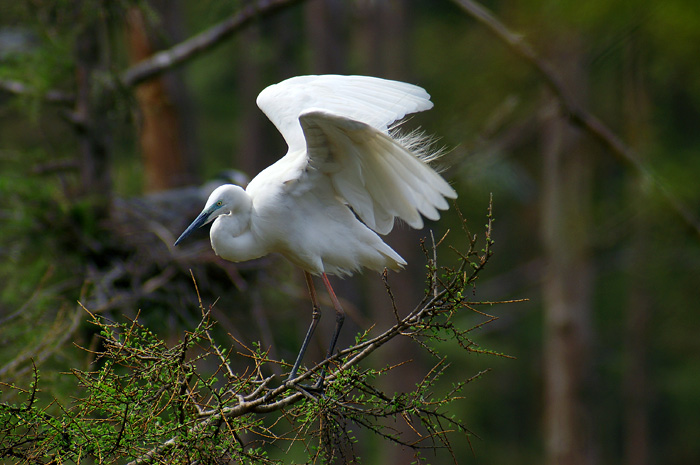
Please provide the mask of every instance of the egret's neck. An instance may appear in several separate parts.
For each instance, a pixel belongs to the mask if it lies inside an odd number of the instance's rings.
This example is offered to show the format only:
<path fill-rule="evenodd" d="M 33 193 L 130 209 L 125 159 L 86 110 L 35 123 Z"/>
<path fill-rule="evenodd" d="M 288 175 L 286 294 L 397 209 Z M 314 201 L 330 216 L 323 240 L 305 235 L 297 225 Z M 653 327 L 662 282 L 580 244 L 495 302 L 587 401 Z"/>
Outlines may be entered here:
<path fill-rule="evenodd" d="M 267 253 L 257 237 L 251 232 L 252 201 L 246 192 L 242 189 L 237 193 L 235 202 L 230 213 L 221 215 L 214 221 L 210 233 L 212 247 L 217 255 L 227 260 L 236 262 L 250 260 L 261 256 Z"/>

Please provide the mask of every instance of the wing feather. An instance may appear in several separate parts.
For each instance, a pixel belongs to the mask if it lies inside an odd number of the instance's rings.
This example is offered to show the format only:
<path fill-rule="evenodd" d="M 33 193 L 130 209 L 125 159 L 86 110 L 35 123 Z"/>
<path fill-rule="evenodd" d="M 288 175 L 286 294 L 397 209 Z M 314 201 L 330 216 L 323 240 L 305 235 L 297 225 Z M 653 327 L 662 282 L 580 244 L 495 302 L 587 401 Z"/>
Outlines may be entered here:
<path fill-rule="evenodd" d="M 345 200 L 370 228 L 381 234 L 387 234 L 393 227 L 395 217 L 400 218 L 414 228 L 420 228 L 424 225 L 421 215 L 433 220 L 439 219 L 439 211 L 448 208 L 445 198 L 456 198 L 456 193 L 447 182 L 428 165 L 386 133 L 370 125 L 322 110 L 311 109 L 301 114 L 299 121 L 306 137 L 308 165 L 329 176 L 338 196 Z"/>
<path fill-rule="evenodd" d="M 396 217 L 415 228 L 423 227 L 423 216 L 432 220 L 439 219 L 439 211 L 449 208 L 445 198 L 455 198 L 456 194 L 449 184 L 416 154 L 412 143 L 395 139 L 389 133 L 390 125 L 408 114 L 433 108 L 429 94 L 420 87 L 405 83 L 364 76 L 325 75 L 296 77 L 268 87 L 258 97 L 257 104 L 280 131 L 289 147 L 287 155 L 258 175 L 248 186 L 249 193 L 266 191 L 264 185 L 283 182 L 289 195 L 299 195 L 327 184 L 329 178 L 332 192 L 342 201 L 350 206 L 364 223 L 377 233 L 386 234 L 392 230 Z"/>
<path fill-rule="evenodd" d="M 321 75 L 323 76 L 302 76 L 291 78 L 266 88 L 258 95 L 257 104 L 279 130 L 288 144 L 290 153 L 305 149 L 306 143 L 299 120 L 299 115 L 312 108 L 321 109 L 346 118 L 363 122 L 383 132 L 387 132 L 390 124 L 403 118 L 408 114 L 426 110 L 432 108 L 429 94 L 420 87 L 406 83 L 365 76 Z"/>

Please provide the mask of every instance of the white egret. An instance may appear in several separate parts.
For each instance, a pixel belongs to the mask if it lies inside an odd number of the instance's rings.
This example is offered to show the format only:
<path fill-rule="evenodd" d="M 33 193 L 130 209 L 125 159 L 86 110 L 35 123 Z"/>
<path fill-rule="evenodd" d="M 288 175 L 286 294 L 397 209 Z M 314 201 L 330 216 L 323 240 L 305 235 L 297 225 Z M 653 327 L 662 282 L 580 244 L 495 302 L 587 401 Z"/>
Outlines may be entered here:
<path fill-rule="evenodd" d="M 279 253 L 304 270 L 313 306 L 312 322 L 288 379 L 294 378 L 321 314 L 311 275 L 320 275 L 329 294 L 336 313 L 336 324 L 327 355 L 332 355 L 344 317 L 344 312 L 328 280 L 327 275 L 349 275 L 364 267 L 382 272 L 385 268 L 399 270 L 407 262 L 379 237 L 391 231 L 397 217 L 416 229 L 423 228 L 423 216 L 431 220 L 439 219 L 439 211 L 449 208 L 446 198 L 457 198 L 456 192 L 428 163 L 434 154 L 426 150 L 419 136 L 398 137 L 391 130 L 392 124 L 409 114 L 430 109 L 433 105 L 427 92 L 416 85 L 364 76 L 323 75 L 294 77 L 264 89 L 257 98 L 257 104 L 282 134 L 288 146 L 288 154 L 257 175 L 245 189 L 233 184 L 226 184 L 213 191 L 201 213 L 176 241 L 176 246 L 196 229 L 214 220 L 210 233 L 211 244 L 216 254 L 225 259 L 236 262 L 254 259 L 273 252 Z"/>

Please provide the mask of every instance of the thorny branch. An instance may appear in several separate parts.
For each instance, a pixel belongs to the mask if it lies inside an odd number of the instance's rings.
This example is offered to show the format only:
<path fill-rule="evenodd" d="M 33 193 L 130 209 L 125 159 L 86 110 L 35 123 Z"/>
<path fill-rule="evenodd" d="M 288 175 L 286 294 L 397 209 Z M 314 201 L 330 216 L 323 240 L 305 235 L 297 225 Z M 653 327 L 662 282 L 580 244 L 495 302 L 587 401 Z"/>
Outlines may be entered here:
<path fill-rule="evenodd" d="M 460 398 L 463 387 L 483 372 L 454 384 L 445 394 L 437 394 L 435 381 L 449 369 L 449 360 L 436 352 L 433 341 L 453 340 L 466 351 L 502 355 L 479 347 L 470 338 L 469 333 L 496 318 L 475 308 L 488 302 L 472 302 L 466 297 L 492 254 L 492 215 L 490 206 L 484 241 L 467 232 L 466 252 L 457 252 L 457 267 L 438 267 L 436 249 L 446 238 L 423 245 L 428 261 L 426 296 L 406 315 L 396 305 L 388 281 L 384 278 L 396 318 L 392 326 L 371 337 L 369 331 L 359 336 L 354 344 L 286 382 L 262 373 L 289 370 L 287 363 L 270 359 L 269 352 L 256 345 L 250 347 L 233 338 L 238 354 L 217 344 L 210 310 L 201 305 L 202 321 L 177 344 L 171 347 L 138 322 L 138 318 L 117 325 L 87 311 L 100 333 L 101 349 L 89 351 L 95 358 L 93 371 L 72 371 L 82 389 L 70 408 L 59 407 L 65 416 L 26 417 L 25 410 L 11 410 L 8 405 L 0 404 L 0 425 L 7 419 L 7 427 L 0 426 L 0 457 L 60 457 L 64 460 L 89 456 L 102 463 L 126 458 L 130 464 L 210 462 L 223 459 L 236 462 L 271 463 L 265 444 L 291 448 L 297 444 L 310 453 L 310 462 L 354 461 L 352 428 L 359 428 L 415 451 L 441 449 L 456 461 L 451 437 L 455 434 L 472 435 L 463 422 L 446 414 L 448 404 Z M 410 392 L 388 394 L 376 388 L 376 380 L 408 361 L 379 369 L 363 367 L 360 362 L 391 340 L 401 336 L 410 338 L 436 357 L 436 364 Z M 456 326 L 453 316 L 466 308 L 482 321 L 465 330 Z M 324 391 L 310 388 L 323 368 L 326 372 Z M 34 405 L 35 389 L 16 393 L 29 399 L 21 405 Z M 241 371 L 232 364 L 248 359 Z M 406 425 L 406 431 L 398 431 L 396 420 Z"/>

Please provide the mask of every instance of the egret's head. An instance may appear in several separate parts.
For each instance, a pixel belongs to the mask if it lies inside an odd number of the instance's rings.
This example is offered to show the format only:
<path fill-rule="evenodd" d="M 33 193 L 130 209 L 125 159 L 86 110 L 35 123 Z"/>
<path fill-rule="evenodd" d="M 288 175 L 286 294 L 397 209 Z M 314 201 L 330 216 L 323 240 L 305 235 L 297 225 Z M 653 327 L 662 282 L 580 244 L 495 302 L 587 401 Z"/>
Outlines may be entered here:
<path fill-rule="evenodd" d="M 229 184 L 225 184 L 217 188 L 212 192 L 207 201 L 203 210 L 181 235 L 174 244 L 176 246 L 195 231 L 197 229 L 211 222 L 219 216 L 225 214 L 230 214 L 236 211 L 236 207 L 240 202 L 241 194 L 246 195 L 244 190 L 239 186 Z"/>

